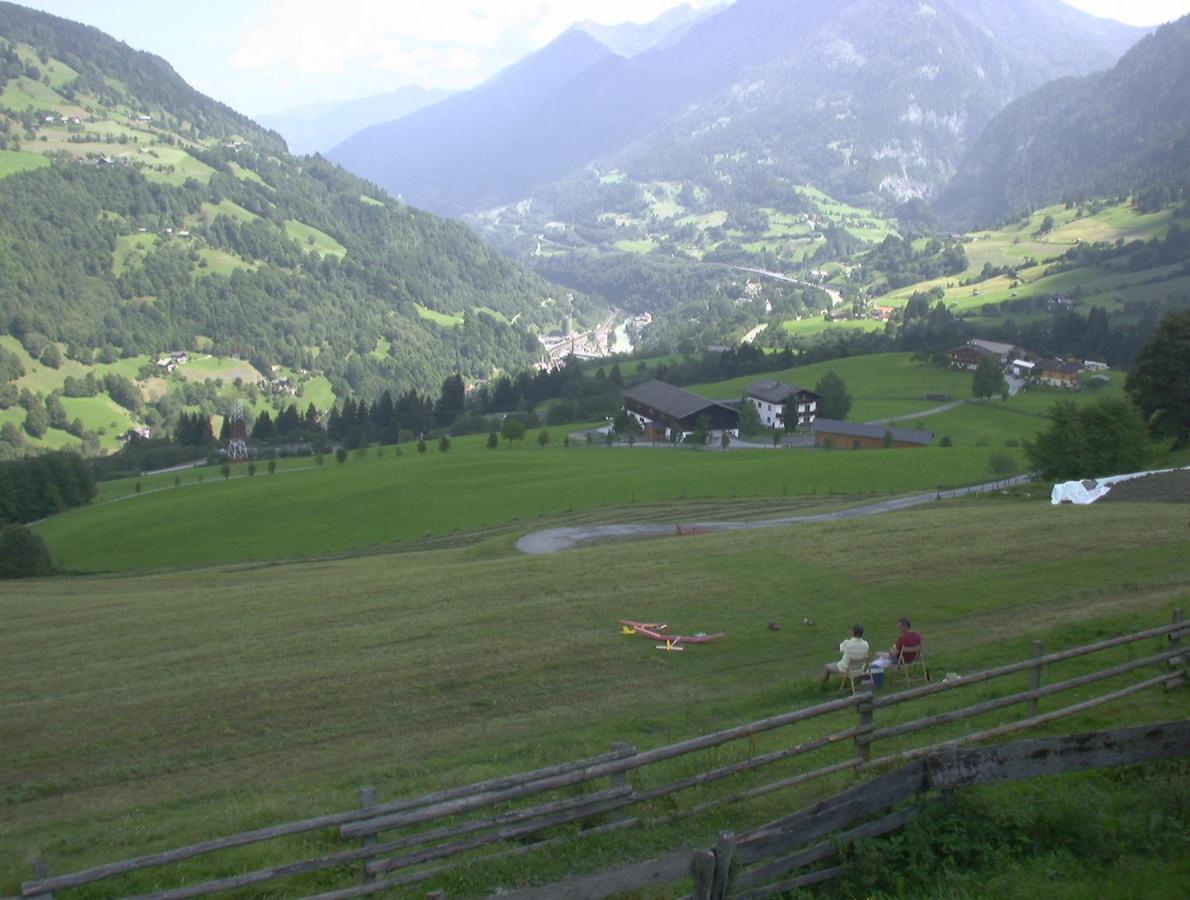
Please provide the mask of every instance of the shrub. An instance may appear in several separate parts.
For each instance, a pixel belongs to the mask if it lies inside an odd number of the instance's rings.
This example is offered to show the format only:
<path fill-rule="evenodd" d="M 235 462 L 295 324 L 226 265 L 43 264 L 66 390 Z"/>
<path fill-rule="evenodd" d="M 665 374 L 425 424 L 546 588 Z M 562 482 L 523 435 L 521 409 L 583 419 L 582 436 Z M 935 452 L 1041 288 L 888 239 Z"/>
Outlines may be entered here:
<path fill-rule="evenodd" d="M 15 524 L 4 526 L 0 531 L 0 578 L 8 579 L 48 575 L 52 571 L 52 567 L 48 549 L 41 537 L 25 526 Z"/>
<path fill-rule="evenodd" d="M 949 435 L 944 435 L 940 441 L 940 447 L 953 447 L 953 442 Z"/>
<path fill-rule="evenodd" d="M 346 447 L 341 446 L 336 449 L 335 454 L 336 461 L 341 464 L 345 462 L 348 456 L 348 451 Z"/>

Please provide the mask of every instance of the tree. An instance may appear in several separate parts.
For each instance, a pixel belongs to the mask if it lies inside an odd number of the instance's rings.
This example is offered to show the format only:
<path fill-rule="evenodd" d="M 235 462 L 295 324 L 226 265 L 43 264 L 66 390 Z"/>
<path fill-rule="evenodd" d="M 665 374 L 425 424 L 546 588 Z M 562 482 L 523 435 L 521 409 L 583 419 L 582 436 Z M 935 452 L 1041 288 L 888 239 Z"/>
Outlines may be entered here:
<path fill-rule="evenodd" d="M 38 405 L 27 410 L 24 425 L 25 431 L 31 436 L 35 438 L 40 438 L 44 436 L 49 426 L 49 416 L 43 405 Z"/>
<path fill-rule="evenodd" d="M 892 448 L 894 442 L 892 432 L 888 429 L 886 429 L 883 434 L 881 443 L 883 448 Z"/>
<path fill-rule="evenodd" d="M 817 408 L 818 415 L 825 419 L 844 420 L 851 409 L 852 399 L 848 393 L 843 379 L 832 370 L 826 373 L 817 383 L 814 391 L 820 398 Z"/>
<path fill-rule="evenodd" d="M 727 450 L 730 445 L 732 437 L 730 431 L 725 428 L 721 433 L 720 443 L 723 450 Z"/>
<path fill-rule="evenodd" d="M 275 458 L 268 461 L 267 467 L 268 473 L 271 475 L 275 474 L 277 466 Z"/>
<path fill-rule="evenodd" d="M 51 573 L 52 567 L 48 549 L 43 539 L 24 525 L 10 524 L 0 529 L 0 578 L 7 579 L 47 575 Z"/>
<path fill-rule="evenodd" d="M 550 441 L 550 437 L 548 431 L 544 429 L 538 435 L 537 441 L 540 447 L 545 447 L 549 445 Z"/>
<path fill-rule="evenodd" d="M 225 462 L 221 467 L 220 471 L 224 478 L 227 479 L 230 477 L 231 471 L 231 466 Z"/>
<path fill-rule="evenodd" d="M 496 449 L 498 445 L 499 435 L 494 431 L 489 433 L 486 445 L 488 449 Z"/>
<path fill-rule="evenodd" d="M 501 436 L 507 441 L 510 447 L 514 440 L 520 440 L 524 438 L 526 431 L 526 427 L 524 423 L 518 419 L 512 416 L 507 416 L 504 420 L 501 427 Z"/>
<path fill-rule="evenodd" d="M 1147 431 L 1139 409 L 1128 400 L 1121 398 L 1102 398 L 1093 403 L 1080 405 L 1072 400 L 1060 400 L 1049 411 L 1050 426 L 1025 447 L 1025 452 L 1030 464 L 1043 479 L 1057 481 L 1096 477 L 1135 471 L 1143 467 L 1149 450 Z"/>
<path fill-rule="evenodd" d="M 341 446 L 336 448 L 335 455 L 336 461 L 340 464 L 344 464 L 348 456 L 348 451 L 346 447 Z"/>
<path fill-rule="evenodd" d="M 427 445 L 425 440 L 422 438 L 417 441 L 416 448 L 418 453 L 424 455 L 427 450 Z"/>
<path fill-rule="evenodd" d="M 1184 447 L 1190 440 L 1190 308 L 1168 313 L 1163 317 L 1149 342 L 1141 349 L 1125 382 L 1125 389 L 1142 413 L 1153 437 L 1174 437 L 1174 449 Z"/>
<path fill-rule="evenodd" d="M 981 359 L 973 375 L 972 386 L 972 395 L 981 399 L 987 399 L 992 396 L 1006 392 L 1007 386 L 1000 363 L 996 358 L 988 356 Z"/>
<path fill-rule="evenodd" d="M 254 476 L 256 473 L 256 466 L 254 461 L 249 461 L 247 468 L 247 472 L 249 476 Z"/>
<path fill-rule="evenodd" d="M 757 406 L 746 398 L 741 404 L 740 409 L 738 430 L 741 436 L 750 437 L 759 434 L 764 430 L 764 426 L 760 418 Z"/>
<path fill-rule="evenodd" d="M 451 443 L 449 436 L 443 435 L 439 438 L 438 447 L 439 452 L 446 452 L 450 449 Z"/>

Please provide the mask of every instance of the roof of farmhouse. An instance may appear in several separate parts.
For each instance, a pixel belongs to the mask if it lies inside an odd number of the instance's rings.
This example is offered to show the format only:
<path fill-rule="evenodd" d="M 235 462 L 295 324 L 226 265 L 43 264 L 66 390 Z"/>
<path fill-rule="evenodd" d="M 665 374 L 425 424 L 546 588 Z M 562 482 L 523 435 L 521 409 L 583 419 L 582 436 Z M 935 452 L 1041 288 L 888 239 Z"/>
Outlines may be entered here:
<path fill-rule="evenodd" d="M 777 404 L 786 402 L 790 396 L 800 393 L 810 394 L 811 396 L 818 397 L 813 392 L 795 385 L 765 379 L 750 384 L 744 391 L 745 395 L 753 397 L 769 403 Z"/>
<path fill-rule="evenodd" d="M 712 405 L 716 405 L 716 401 L 707 398 L 654 379 L 624 390 L 624 397 L 679 419 L 698 412 Z"/>
<path fill-rule="evenodd" d="M 914 429 L 893 428 L 882 425 L 871 425 L 827 419 L 816 418 L 811 426 L 814 433 L 825 433 L 856 437 L 883 439 L 885 432 L 890 432 L 894 441 L 927 445 L 932 441 L 934 432 Z"/>

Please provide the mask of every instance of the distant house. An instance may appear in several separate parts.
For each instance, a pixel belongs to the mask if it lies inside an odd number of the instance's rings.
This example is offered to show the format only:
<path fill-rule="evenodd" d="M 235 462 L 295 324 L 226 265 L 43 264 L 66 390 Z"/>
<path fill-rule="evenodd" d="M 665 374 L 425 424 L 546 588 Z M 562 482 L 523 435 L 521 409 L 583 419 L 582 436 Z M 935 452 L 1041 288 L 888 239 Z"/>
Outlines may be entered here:
<path fill-rule="evenodd" d="M 1035 366 L 1033 362 L 1021 359 L 1014 359 L 1010 366 L 1014 375 L 1018 377 L 1027 379 L 1032 377 Z"/>
<path fill-rule="evenodd" d="M 894 428 L 882 425 L 872 425 L 817 418 L 811 426 L 815 439 L 815 445 L 819 447 L 831 447 L 835 449 L 875 449 L 883 447 L 886 432 L 891 434 L 892 441 L 891 446 L 895 448 L 927 447 L 933 440 L 934 432 L 912 429 Z"/>
<path fill-rule="evenodd" d="M 699 419 L 705 416 L 708 428 L 712 433 L 725 431 L 738 436 L 738 411 L 732 407 L 657 380 L 653 379 L 623 391 L 624 409 L 635 418 L 649 438 L 673 439 L 677 435 L 684 437 L 697 430 Z"/>
<path fill-rule="evenodd" d="M 1037 361 L 1034 368 L 1034 376 L 1039 383 L 1070 389 L 1078 389 L 1080 385 L 1081 364 L 1077 362 L 1069 362 L 1052 358 L 1044 358 Z"/>
<path fill-rule="evenodd" d="M 892 318 L 895 311 L 895 307 L 882 305 L 874 306 L 872 313 L 872 318 L 879 321 L 887 321 Z"/>
<path fill-rule="evenodd" d="M 151 438 L 152 434 L 151 428 L 146 426 L 134 427 L 117 436 L 118 443 L 122 446 L 132 441 L 139 440 L 146 440 Z"/>
<path fill-rule="evenodd" d="M 982 359 L 992 358 L 1002 365 L 1007 364 L 1011 359 L 1025 355 L 1023 348 L 1009 344 L 979 339 L 971 339 L 965 343 L 948 351 L 953 367 L 963 369 L 975 370 Z"/>
<path fill-rule="evenodd" d="M 787 421 L 798 427 L 811 424 L 816 418 L 819 395 L 800 387 L 771 380 L 759 380 L 744 389 L 744 401 L 752 403 L 757 409 L 761 422 L 771 428 L 785 428 Z"/>

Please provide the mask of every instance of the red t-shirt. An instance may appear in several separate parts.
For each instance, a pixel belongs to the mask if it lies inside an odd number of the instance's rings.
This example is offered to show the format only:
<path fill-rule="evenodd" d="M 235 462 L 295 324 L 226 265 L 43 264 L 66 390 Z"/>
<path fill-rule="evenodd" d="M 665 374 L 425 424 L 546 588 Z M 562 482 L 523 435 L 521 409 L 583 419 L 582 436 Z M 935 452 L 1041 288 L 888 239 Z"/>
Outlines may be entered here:
<path fill-rule="evenodd" d="M 904 663 L 912 663 L 916 658 L 917 652 L 910 652 L 911 648 L 917 648 L 922 642 L 922 636 L 918 632 L 911 630 L 907 630 L 898 637 L 894 643 L 899 655 L 900 661 Z"/>

